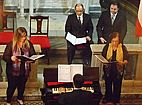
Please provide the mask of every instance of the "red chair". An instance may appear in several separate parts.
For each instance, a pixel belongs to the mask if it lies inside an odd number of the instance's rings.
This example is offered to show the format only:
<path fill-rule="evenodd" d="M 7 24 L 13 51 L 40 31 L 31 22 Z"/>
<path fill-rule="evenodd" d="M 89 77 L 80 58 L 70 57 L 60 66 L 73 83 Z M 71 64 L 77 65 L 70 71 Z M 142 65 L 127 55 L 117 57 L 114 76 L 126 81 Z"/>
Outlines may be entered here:
<path fill-rule="evenodd" d="M 0 32 L 0 45 L 3 45 L 8 44 L 11 40 L 12 42 L 12 40 L 14 33 L 12 32 Z"/>
<path fill-rule="evenodd" d="M 2 27 L 3 32 L 4 32 L 7 31 L 5 32 L 9 31 L 12 32 L 10 31 L 14 32 L 14 26 L 15 22 L 14 24 L 16 17 L 16 12 L 3 12 L 2 17 L 2 22 L 3 20 L 2 24 L 3 22 Z"/>
<path fill-rule="evenodd" d="M 0 45 L 4 45 L 9 43 L 12 39 L 14 34 L 14 23 L 15 25 L 14 21 L 15 23 L 16 13 L 14 12 L 4 12 L 1 14 L 2 20 L 2 32 L 0 32 Z"/>
<path fill-rule="evenodd" d="M 49 21 L 49 16 L 30 16 L 30 41 L 34 44 L 39 44 L 41 45 L 42 53 L 45 54 L 48 60 L 48 65 L 49 63 L 49 53 L 50 45 L 50 41 L 48 37 Z"/>

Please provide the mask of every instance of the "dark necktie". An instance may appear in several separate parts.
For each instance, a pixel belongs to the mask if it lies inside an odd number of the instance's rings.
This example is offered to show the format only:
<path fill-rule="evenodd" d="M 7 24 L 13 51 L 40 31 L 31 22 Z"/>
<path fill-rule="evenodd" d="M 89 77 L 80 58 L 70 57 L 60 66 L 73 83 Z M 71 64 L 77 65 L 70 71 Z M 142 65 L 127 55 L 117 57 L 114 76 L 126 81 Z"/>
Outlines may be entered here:
<path fill-rule="evenodd" d="M 78 19 L 80 26 L 81 24 L 81 20 L 79 16 Z"/>
<path fill-rule="evenodd" d="M 113 25 L 115 19 L 115 15 L 113 14 L 111 18 L 112 24 Z"/>

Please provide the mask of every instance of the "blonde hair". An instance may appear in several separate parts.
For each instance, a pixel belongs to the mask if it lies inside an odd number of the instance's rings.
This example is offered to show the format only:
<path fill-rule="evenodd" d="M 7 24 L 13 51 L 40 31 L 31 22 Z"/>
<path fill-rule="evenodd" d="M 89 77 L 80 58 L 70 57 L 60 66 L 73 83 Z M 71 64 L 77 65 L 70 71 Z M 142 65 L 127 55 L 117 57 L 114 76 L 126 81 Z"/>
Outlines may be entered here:
<path fill-rule="evenodd" d="M 12 48 L 14 49 L 17 45 L 17 42 L 21 40 L 20 39 L 23 37 L 24 33 L 27 37 L 27 32 L 25 28 L 24 27 L 20 27 L 18 28 L 17 28 L 14 34 L 13 39 L 13 44 Z M 29 47 L 29 42 L 26 36 L 26 39 L 24 43 L 24 47 L 25 46 Z"/>

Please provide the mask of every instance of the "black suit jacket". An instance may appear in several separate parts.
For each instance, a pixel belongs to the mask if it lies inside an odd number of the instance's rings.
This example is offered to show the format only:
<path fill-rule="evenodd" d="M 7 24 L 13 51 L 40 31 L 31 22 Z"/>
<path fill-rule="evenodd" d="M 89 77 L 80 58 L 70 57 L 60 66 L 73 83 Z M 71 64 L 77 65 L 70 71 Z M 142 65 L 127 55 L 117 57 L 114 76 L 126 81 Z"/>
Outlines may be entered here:
<path fill-rule="evenodd" d="M 91 39 L 92 37 L 93 29 L 93 25 L 91 20 L 91 16 L 88 14 L 83 13 L 83 22 L 81 26 L 77 18 L 76 14 L 72 14 L 68 16 L 65 26 L 65 31 L 66 35 L 64 36 L 66 36 L 68 32 L 69 32 L 77 37 L 81 37 L 90 36 Z"/>
<path fill-rule="evenodd" d="M 109 38 L 110 33 L 115 32 L 119 32 L 121 40 L 122 43 L 123 41 L 123 40 L 126 34 L 127 30 L 127 24 L 126 15 L 124 14 L 125 13 L 119 10 L 117 15 L 112 26 L 111 21 L 111 15 L 109 11 L 106 11 L 102 13 L 98 21 L 98 23 L 96 27 L 98 38 L 99 39 L 101 37 L 105 38 L 108 42 Z"/>
<path fill-rule="evenodd" d="M 97 105 L 95 104 L 95 100 L 96 98 L 94 96 L 94 94 L 88 91 L 80 90 L 74 90 L 73 92 L 61 94 L 59 97 L 58 103 L 61 105 Z"/>

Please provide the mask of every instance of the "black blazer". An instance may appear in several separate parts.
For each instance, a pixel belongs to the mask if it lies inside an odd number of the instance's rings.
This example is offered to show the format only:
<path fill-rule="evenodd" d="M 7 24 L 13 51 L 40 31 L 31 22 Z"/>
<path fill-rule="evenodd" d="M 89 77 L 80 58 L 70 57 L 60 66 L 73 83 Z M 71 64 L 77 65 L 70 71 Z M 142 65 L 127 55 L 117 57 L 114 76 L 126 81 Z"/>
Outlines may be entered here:
<path fill-rule="evenodd" d="M 67 34 L 67 32 L 69 32 L 77 37 L 81 37 L 90 36 L 90 38 L 92 38 L 93 28 L 92 19 L 91 21 L 91 16 L 88 14 L 83 13 L 83 21 L 82 25 L 80 25 L 78 20 L 76 14 L 72 14 L 68 16 L 65 26 L 65 37 Z"/>
<path fill-rule="evenodd" d="M 119 10 L 117 15 L 112 26 L 111 21 L 111 15 L 109 11 L 106 11 L 102 13 L 98 21 L 98 23 L 96 27 L 98 38 L 98 40 L 101 36 L 102 37 L 104 38 L 108 41 L 110 33 L 115 32 L 119 32 L 121 40 L 121 42 L 122 42 L 126 34 L 127 30 L 127 24 L 126 15 L 124 14 L 125 13 Z"/>
<path fill-rule="evenodd" d="M 73 92 L 65 93 L 60 95 L 59 98 L 58 103 L 61 105 L 95 105 L 95 99 L 94 94 L 88 91 L 80 90 L 74 90 Z"/>

